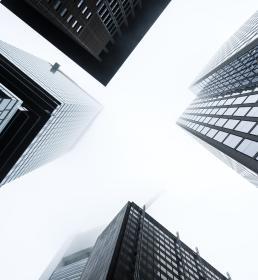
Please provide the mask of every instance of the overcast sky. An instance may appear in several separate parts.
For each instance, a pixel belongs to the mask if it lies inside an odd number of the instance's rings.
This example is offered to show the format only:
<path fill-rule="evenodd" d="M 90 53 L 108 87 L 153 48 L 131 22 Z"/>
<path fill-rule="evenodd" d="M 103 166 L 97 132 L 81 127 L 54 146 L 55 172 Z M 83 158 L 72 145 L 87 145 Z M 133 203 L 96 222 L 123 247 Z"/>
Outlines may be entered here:
<path fill-rule="evenodd" d="M 192 248 L 198 246 L 202 256 L 223 273 L 230 272 L 233 280 L 257 280 L 258 270 L 257 262 L 258 258 L 258 189 L 224 164 L 175 124 L 178 117 L 195 96 L 187 88 L 198 73 L 223 42 L 247 20 L 257 9 L 257 0 L 218 0 L 214 1 L 200 0 L 174 0 L 148 33 L 117 74 L 106 88 L 101 85 L 25 24 L 0 5 L 0 39 L 12 44 L 51 62 L 61 63 L 61 69 L 104 105 L 104 109 L 80 142 L 73 151 L 59 159 L 1 188 L 0 193 L 0 280 L 37 280 L 43 271 L 62 244 L 73 234 L 107 224 L 128 200 L 133 200 L 141 206 L 160 190 L 166 191 L 150 209 L 149 213 L 172 232 L 179 231 L 182 240 Z"/>

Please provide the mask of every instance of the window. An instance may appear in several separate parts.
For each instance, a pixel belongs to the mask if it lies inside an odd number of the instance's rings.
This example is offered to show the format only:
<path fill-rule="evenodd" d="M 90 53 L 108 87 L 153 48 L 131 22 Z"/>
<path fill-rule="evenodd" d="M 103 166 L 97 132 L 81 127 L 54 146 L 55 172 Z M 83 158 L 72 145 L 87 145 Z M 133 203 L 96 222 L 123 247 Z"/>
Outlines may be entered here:
<path fill-rule="evenodd" d="M 236 100 L 232 103 L 235 104 L 242 104 L 243 102 L 246 98 L 246 96 L 244 96 L 240 97 L 236 98 Z"/>
<path fill-rule="evenodd" d="M 247 133 L 252 129 L 250 128 L 254 128 L 253 127 L 255 123 L 256 122 L 245 121 L 241 121 L 237 126 L 235 129 L 235 130 Z"/>
<path fill-rule="evenodd" d="M 215 129 L 211 129 L 207 134 L 208 137 L 213 138 L 214 136 L 214 135 L 219 131 Z"/>
<path fill-rule="evenodd" d="M 223 126 L 226 128 L 233 129 L 239 122 L 239 120 L 228 120 L 226 124 Z"/>
<path fill-rule="evenodd" d="M 58 10 L 61 5 L 61 1 L 57 0 L 56 2 L 55 0 L 54 9 L 57 10 Z"/>
<path fill-rule="evenodd" d="M 245 116 L 249 110 L 251 108 L 249 107 L 242 107 L 238 108 L 238 110 L 233 114 L 236 116 Z"/>
<path fill-rule="evenodd" d="M 256 103 L 258 100 L 258 94 L 254 94 L 256 95 L 251 95 L 243 102 L 246 103 Z"/>
<path fill-rule="evenodd" d="M 235 112 L 237 108 L 228 108 L 226 112 L 225 111 L 224 115 L 233 115 L 234 111 Z"/>
<path fill-rule="evenodd" d="M 228 146 L 232 148 L 235 148 L 243 138 L 240 137 L 232 134 L 230 134 L 225 140 L 223 143 Z"/>
<path fill-rule="evenodd" d="M 258 117 L 258 107 L 253 107 L 250 111 L 247 116 L 254 117 Z"/>
<path fill-rule="evenodd" d="M 239 151 L 251 157 L 252 157 L 256 155 L 258 151 L 258 143 L 254 141 L 248 140 L 250 139 L 245 139 L 239 146 L 237 149 Z"/>
<path fill-rule="evenodd" d="M 209 123 L 210 124 L 214 125 L 218 119 L 219 118 L 212 118 Z"/>
<path fill-rule="evenodd" d="M 223 126 L 227 121 L 227 119 L 222 118 L 217 121 L 216 126 Z"/>
<path fill-rule="evenodd" d="M 214 138 L 216 140 L 220 142 L 221 142 L 227 137 L 228 133 L 221 131 L 220 130 Z"/>
<path fill-rule="evenodd" d="M 256 135 L 258 135 L 258 124 L 251 132 L 251 134 Z"/>

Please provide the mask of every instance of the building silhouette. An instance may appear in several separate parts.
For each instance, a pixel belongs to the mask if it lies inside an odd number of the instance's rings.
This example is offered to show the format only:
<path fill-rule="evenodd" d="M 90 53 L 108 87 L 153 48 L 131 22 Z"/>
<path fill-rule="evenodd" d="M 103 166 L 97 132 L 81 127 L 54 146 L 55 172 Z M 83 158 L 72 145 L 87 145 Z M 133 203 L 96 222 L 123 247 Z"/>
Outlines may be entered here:
<path fill-rule="evenodd" d="M 178 120 L 178 124 L 193 135 L 212 152 L 251 182 L 258 186 L 258 108 L 258 11 L 221 47 L 221 48 L 192 85 L 192 90 L 198 95 L 195 99 Z"/>
<path fill-rule="evenodd" d="M 101 108 L 101 105 L 64 74 L 60 71 L 57 63 L 53 65 L 12 46 L 4 42 L 0 41 L 0 148 L 0 186 L 58 157 L 72 148 L 97 115 Z"/>
<path fill-rule="evenodd" d="M 199 279 L 212 280 L 223 280 L 230 279 L 223 275 L 201 257 L 198 251 L 193 251 L 184 243 L 180 240 L 179 235 L 175 236 L 155 220 L 141 208 L 132 202 L 128 202 L 111 222 L 98 237 L 93 247 L 85 248 L 82 243 L 80 251 L 77 246 L 77 251 L 70 254 L 64 253 L 64 257 L 59 257 L 59 261 L 56 261 L 56 267 L 52 267 L 52 272 L 47 274 L 39 280 L 66 280 L 70 279 L 83 280 L 151 280 L 161 279 L 171 280 L 188 279 L 195 280 Z"/>
<path fill-rule="evenodd" d="M 0 2 L 33 28 L 78 64 L 103 84 L 107 85 L 112 78 L 146 33 L 167 6 L 171 0 L 82 0 L 71 1 L 67 0 L 3 0 Z"/>

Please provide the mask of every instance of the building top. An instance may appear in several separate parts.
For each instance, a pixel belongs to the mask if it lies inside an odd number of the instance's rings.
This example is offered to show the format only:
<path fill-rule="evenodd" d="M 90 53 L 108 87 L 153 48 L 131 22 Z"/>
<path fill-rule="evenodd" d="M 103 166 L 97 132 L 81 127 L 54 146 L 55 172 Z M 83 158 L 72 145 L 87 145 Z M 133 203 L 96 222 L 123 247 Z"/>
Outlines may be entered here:
<path fill-rule="evenodd" d="M 253 44 L 257 44 L 258 36 L 258 11 L 256 11 L 230 38 L 222 45 L 207 65 L 196 78 L 192 85 L 193 86 L 197 84 L 208 76 L 210 75 L 224 64 L 229 62 L 235 55 L 239 55 L 246 47 Z"/>
<path fill-rule="evenodd" d="M 57 68 L 56 67 L 57 63 L 52 65 L 48 62 L 43 60 L 9 44 L 0 40 L 0 54 L 22 71 L 26 75 L 32 79 L 32 80 L 49 93 L 58 100 L 70 104 L 87 104 L 92 103 L 95 108 L 98 103 L 100 108 L 102 106 L 82 89 L 71 79 L 61 71 L 60 71 L 59 67 L 53 71 L 53 67 Z"/>
<path fill-rule="evenodd" d="M 84 270 L 80 272 L 80 279 L 85 280 L 117 280 L 126 279 L 130 280 L 149 279 L 164 279 L 169 280 L 190 279 L 195 280 L 199 279 L 216 280 L 226 280 L 227 278 L 201 257 L 198 250 L 194 251 L 188 247 L 185 243 L 180 240 L 179 234 L 174 235 L 149 215 L 145 212 L 145 208 L 141 208 L 132 202 L 128 202 L 97 238 L 97 240 L 90 251 L 77 249 L 78 251 L 69 257 L 66 265 L 63 261 L 55 270 L 53 275 L 57 276 L 69 269 L 72 262 L 77 267 L 79 261 L 84 258 L 84 252 L 90 252 L 84 265 Z M 48 278 L 39 278 L 43 280 L 48 280 Z M 67 278 L 57 278 L 62 280 Z M 50 278 L 51 280 L 56 278 Z"/>

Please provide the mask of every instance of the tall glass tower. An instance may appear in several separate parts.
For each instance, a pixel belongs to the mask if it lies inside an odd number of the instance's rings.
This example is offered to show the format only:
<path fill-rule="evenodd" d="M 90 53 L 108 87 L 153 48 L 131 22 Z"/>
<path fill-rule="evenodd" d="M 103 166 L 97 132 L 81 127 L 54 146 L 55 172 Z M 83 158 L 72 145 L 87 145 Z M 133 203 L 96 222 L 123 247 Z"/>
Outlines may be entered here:
<path fill-rule="evenodd" d="M 78 64 L 100 82 L 106 86 L 122 65 L 167 6 L 171 0 L 73 0 L 2 0 L 1 3 L 24 21 Z"/>
<path fill-rule="evenodd" d="M 81 250 L 69 255 L 69 262 L 63 262 L 64 258 L 67 258 L 67 253 L 56 265 L 51 273 L 43 274 L 46 275 L 39 280 L 66 280 L 70 279 L 83 280 L 191 280 L 203 279 L 208 280 L 223 280 L 230 279 L 223 275 L 200 256 L 198 250 L 195 252 L 179 239 L 179 235 L 175 236 L 155 220 L 141 208 L 132 202 L 128 202 L 127 204 L 117 215 L 98 237 L 93 247 Z"/>
<path fill-rule="evenodd" d="M 212 152 L 246 178 L 251 182 L 258 186 L 258 80 L 258 11 L 221 47 L 221 48 L 201 74 L 197 78 L 191 89 L 198 95 L 178 120 L 178 124 L 193 135 Z"/>
<path fill-rule="evenodd" d="M 0 185 L 7 183 L 28 172 L 58 157 L 72 148 L 100 111 L 101 105 L 84 91 L 63 73 L 59 69 L 59 64 L 53 65 L 12 46 L 4 42 L 0 41 L 0 148 Z"/>

